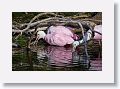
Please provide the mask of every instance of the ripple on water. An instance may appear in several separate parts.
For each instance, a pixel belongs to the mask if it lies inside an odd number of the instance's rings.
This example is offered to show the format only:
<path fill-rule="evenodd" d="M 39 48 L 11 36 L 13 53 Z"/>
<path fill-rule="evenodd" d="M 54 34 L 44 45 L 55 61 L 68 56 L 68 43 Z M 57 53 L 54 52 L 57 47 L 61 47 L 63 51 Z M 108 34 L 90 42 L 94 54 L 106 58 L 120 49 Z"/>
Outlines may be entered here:
<path fill-rule="evenodd" d="M 33 52 L 33 49 L 32 51 L 28 51 L 24 50 L 17 52 L 13 52 L 12 63 L 13 63 L 12 66 L 13 71 L 101 71 L 102 69 L 102 58 L 96 58 L 96 53 L 94 57 L 94 52 L 91 51 L 93 50 L 89 50 L 90 56 L 88 60 L 84 54 L 84 51 L 83 53 L 81 52 L 77 52 L 79 51 L 72 52 L 72 48 L 70 47 L 63 47 L 51 46 L 47 46 L 45 47 L 39 47 L 38 46 L 37 51 Z M 98 55 L 100 54 L 98 53 L 97 53 Z"/>

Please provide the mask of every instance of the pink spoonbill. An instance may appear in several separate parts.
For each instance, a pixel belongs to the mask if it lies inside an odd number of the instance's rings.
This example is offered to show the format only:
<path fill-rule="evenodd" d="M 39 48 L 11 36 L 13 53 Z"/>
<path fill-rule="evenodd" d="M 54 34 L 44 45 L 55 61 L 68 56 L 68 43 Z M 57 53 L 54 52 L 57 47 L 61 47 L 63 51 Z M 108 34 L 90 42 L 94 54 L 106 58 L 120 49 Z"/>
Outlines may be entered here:
<path fill-rule="evenodd" d="M 51 45 L 62 46 L 64 46 L 68 44 L 72 44 L 74 41 L 78 39 L 78 36 L 71 31 L 72 30 L 64 26 L 52 26 L 48 28 L 47 34 L 43 31 L 38 31 L 37 34 L 37 40 L 41 39 L 42 38 L 48 43 Z"/>

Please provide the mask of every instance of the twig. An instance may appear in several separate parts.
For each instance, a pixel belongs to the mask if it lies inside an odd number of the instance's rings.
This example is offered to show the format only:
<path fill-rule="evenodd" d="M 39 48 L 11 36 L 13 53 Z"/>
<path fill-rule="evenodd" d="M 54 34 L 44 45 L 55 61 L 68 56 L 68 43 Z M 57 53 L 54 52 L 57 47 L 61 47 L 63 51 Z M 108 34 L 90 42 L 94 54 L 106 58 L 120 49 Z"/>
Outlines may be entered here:
<path fill-rule="evenodd" d="M 92 21 L 99 22 L 103 22 L 101 20 L 91 19 L 80 19 L 83 21 Z"/>
<path fill-rule="evenodd" d="M 85 52 L 88 59 L 87 45 L 87 43 L 85 37 L 84 30 L 82 25 L 79 21 L 78 23 L 82 30 L 82 32 L 84 43 Z"/>
<path fill-rule="evenodd" d="M 39 14 L 32 19 L 32 20 L 28 23 L 27 27 L 25 29 L 22 30 L 23 33 L 25 31 L 28 30 L 30 28 L 31 23 L 39 17 L 44 15 L 47 15 L 47 14 L 54 15 L 55 17 L 54 18 L 56 18 L 56 16 L 61 16 L 61 15 L 58 15 L 54 13 L 48 12 L 48 13 L 41 13 L 41 14 Z M 41 22 L 45 21 L 45 20 L 39 22 Z M 63 16 L 62 16 L 63 17 Z M 49 19 L 49 18 L 48 18 Z"/>
<path fill-rule="evenodd" d="M 20 34 L 16 36 L 15 39 L 15 40 L 19 38 L 20 35 L 21 37 L 21 34 Z"/>

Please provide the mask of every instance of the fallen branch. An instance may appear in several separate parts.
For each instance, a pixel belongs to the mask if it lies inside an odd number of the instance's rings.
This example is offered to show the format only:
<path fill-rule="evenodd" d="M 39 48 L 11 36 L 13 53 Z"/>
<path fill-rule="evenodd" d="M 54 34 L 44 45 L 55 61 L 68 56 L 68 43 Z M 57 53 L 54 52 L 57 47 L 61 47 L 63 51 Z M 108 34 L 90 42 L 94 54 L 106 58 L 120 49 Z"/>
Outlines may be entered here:
<path fill-rule="evenodd" d="M 38 18 L 38 17 L 49 14 L 52 15 L 56 16 L 54 18 L 58 16 L 64 17 L 63 16 L 55 14 L 56 13 L 47 12 L 49 13 L 41 13 L 34 17 L 28 24 L 26 28 L 21 31 L 23 32 L 29 29 L 32 22 Z M 39 21 L 42 22 L 48 20 L 49 20 L 49 18 L 47 19 Z"/>

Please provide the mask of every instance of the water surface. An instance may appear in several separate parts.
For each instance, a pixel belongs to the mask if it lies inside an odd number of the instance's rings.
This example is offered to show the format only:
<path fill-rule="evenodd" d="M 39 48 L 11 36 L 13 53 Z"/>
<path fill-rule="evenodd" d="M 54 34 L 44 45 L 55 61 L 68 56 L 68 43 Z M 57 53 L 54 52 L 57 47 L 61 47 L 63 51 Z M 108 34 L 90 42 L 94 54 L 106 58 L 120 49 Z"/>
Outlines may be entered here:
<path fill-rule="evenodd" d="M 88 51 L 89 57 L 86 57 L 84 50 L 85 49 L 79 48 L 74 52 L 73 53 L 72 47 L 66 47 L 48 46 L 39 46 L 37 47 L 38 48 L 34 47 L 30 50 L 24 49 L 15 49 L 13 48 L 12 66 L 12 70 L 15 71 L 101 71 L 102 69 L 102 58 L 99 57 L 100 55 L 99 51 L 94 51 L 96 50 L 90 49 L 88 46 Z M 100 49 L 96 46 L 95 47 L 97 48 L 94 48 L 99 50 Z"/>

